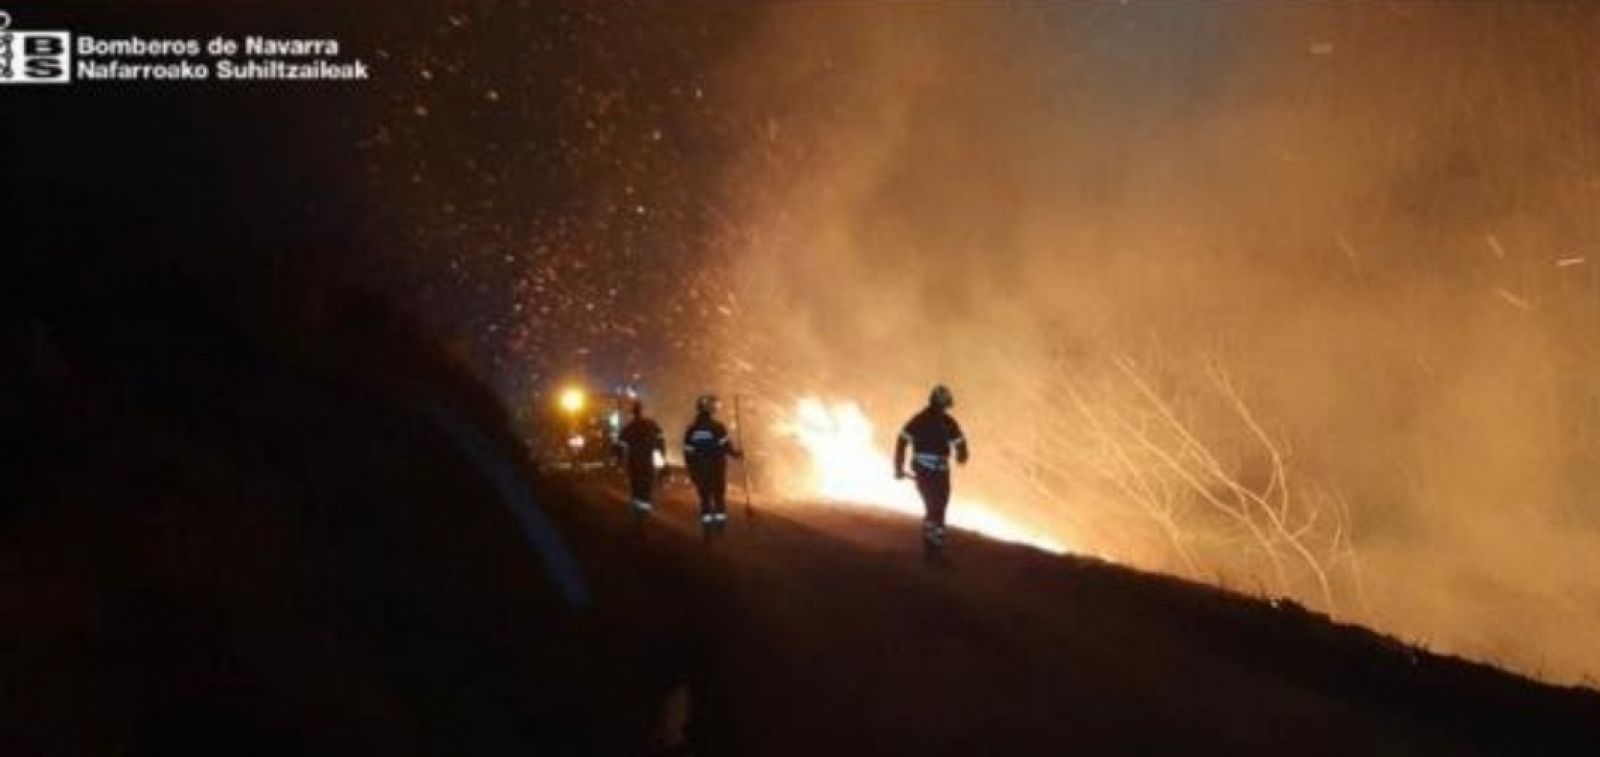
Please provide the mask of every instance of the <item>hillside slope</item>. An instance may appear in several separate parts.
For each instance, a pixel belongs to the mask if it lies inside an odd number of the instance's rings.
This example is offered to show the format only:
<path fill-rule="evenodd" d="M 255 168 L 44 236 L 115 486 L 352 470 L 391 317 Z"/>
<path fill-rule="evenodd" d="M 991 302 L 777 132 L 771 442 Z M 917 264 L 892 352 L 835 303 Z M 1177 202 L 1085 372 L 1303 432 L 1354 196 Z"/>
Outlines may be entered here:
<path fill-rule="evenodd" d="M 1593 753 L 1600 742 L 1600 695 L 1539 685 L 1491 669 L 1420 653 L 1364 631 L 1200 586 L 958 535 L 944 564 L 926 563 L 907 519 L 818 506 L 763 509 L 707 542 L 681 489 L 668 489 L 660 516 L 641 524 L 628 515 L 615 481 L 538 477 L 494 398 L 405 318 L 360 293 L 131 274 L 112 259 L 34 288 L 3 332 L 3 425 L 21 444 L 3 473 L 7 494 L 0 515 L 1 752 L 8 754 L 642 754 L 654 740 L 696 754 L 1083 753 L 1370 754 Z"/>
<path fill-rule="evenodd" d="M 425 338 L 419 327 L 375 298 L 353 291 L 179 275 L 108 257 L 38 280 L 0 332 L 0 424 L 16 443 L 4 469 L 0 532 L 0 754 L 330 754 L 635 753 L 646 743 L 651 712 L 673 679 L 648 668 L 678 648 L 677 623 L 661 623 L 662 632 L 634 629 L 616 648 L 594 644 L 609 622 L 593 606 L 556 529 L 542 519 L 542 495 L 494 397 Z"/>
<path fill-rule="evenodd" d="M 1484 667 L 1411 649 L 1361 628 L 1338 626 L 1289 604 L 1271 605 L 1220 591 L 1112 566 L 959 535 L 940 564 L 924 561 L 914 522 L 896 516 L 822 506 L 759 508 L 753 521 L 736 517 L 725 535 L 708 541 L 701 537 L 683 492 L 670 495 L 663 516 L 638 527 L 622 515 L 622 494 L 595 482 L 580 487 L 583 513 L 573 519 L 577 530 L 611 530 L 615 542 L 604 560 L 627 560 L 646 573 L 662 554 L 688 553 L 693 585 L 716 596 L 717 613 L 703 621 L 712 640 L 694 697 L 698 739 L 707 753 L 747 754 L 912 753 L 918 754 L 1033 753 L 1405 754 L 1590 753 L 1600 744 L 1600 697 L 1593 692 L 1550 688 Z"/>

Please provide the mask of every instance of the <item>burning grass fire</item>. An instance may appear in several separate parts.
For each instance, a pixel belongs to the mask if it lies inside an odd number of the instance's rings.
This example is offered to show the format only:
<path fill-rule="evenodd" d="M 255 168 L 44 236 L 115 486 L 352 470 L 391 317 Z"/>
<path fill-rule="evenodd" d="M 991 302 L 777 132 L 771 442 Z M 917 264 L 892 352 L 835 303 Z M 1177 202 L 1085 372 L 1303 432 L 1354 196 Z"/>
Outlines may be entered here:
<path fill-rule="evenodd" d="M 778 404 L 793 449 L 771 482 L 801 502 L 823 498 L 917 515 L 915 487 L 891 476 L 892 414 L 875 388 L 943 381 L 984 395 L 959 413 L 978 454 L 956 477 L 952 522 L 992 535 L 1297 601 L 1461 654 L 1568 681 L 1600 674 L 1597 488 L 1600 484 L 1600 266 L 1596 266 L 1599 159 L 1592 104 L 1600 94 L 1592 3 L 1142 3 L 752 3 L 706 15 L 692 4 L 590 4 L 582 15 L 541 13 L 542 3 L 451 15 L 439 46 L 408 57 L 360 142 L 375 188 L 403 221 L 393 271 L 516 403 L 573 366 L 599 375 L 650 374 L 655 397 L 677 403 L 712 386 L 739 386 Z M 473 29 L 507 29 L 509 45 L 542 38 L 547 59 L 515 79 L 498 48 L 478 42 Z"/>
<path fill-rule="evenodd" d="M 793 487 L 795 496 L 881 509 L 921 517 L 923 509 L 912 482 L 895 480 L 886 440 L 875 437 L 873 424 L 855 401 L 828 402 L 815 396 L 801 398 L 794 406 L 791 416 L 778 423 L 777 434 L 794 440 L 809 454 L 809 471 Z M 950 524 L 999 540 L 1030 545 L 1053 553 L 1065 553 L 1069 547 L 1045 532 L 1007 518 L 981 500 L 962 495 L 958 490 L 950 505 Z"/>

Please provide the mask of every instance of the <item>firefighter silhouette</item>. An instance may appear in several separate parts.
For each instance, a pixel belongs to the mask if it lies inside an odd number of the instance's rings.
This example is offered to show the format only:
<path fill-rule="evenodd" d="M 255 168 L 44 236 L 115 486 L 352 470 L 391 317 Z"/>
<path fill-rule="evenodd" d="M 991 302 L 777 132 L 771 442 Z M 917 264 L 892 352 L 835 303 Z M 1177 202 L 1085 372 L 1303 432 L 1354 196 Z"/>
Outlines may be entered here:
<path fill-rule="evenodd" d="M 686 467 L 699 496 L 702 525 L 719 528 L 727 523 L 726 498 L 727 458 L 742 458 L 743 452 L 734 444 L 726 426 L 716 418 L 721 404 L 714 395 L 704 395 L 697 399 L 695 419 L 684 433 L 684 453 Z"/>
<path fill-rule="evenodd" d="M 927 406 L 905 424 L 896 443 L 894 464 L 896 478 L 907 478 L 905 467 L 907 447 L 911 449 L 912 474 L 925 508 L 923 535 L 929 546 L 943 546 L 946 514 L 951 492 L 950 459 L 953 450 L 957 462 L 964 465 L 969 458 L 968 445 L 959 424 L 949 413 L 954 404 L 953 394 L 947 387 L 940 385 L 933 388 Z"/>
<path fill-rule="evenodd" d="M 657 422 L 645 416 L 642 401 L 634 400 L 631 406 L 631 419 L 619 432 L 615 443 L 617 452 L 626 471 L 630 484 L 632 507 L 637 515 L 646 515 L 653 511 L 653 495 L 657 473 L 657 454 L 665 455 L 665 441 L 663 431 Z"/>

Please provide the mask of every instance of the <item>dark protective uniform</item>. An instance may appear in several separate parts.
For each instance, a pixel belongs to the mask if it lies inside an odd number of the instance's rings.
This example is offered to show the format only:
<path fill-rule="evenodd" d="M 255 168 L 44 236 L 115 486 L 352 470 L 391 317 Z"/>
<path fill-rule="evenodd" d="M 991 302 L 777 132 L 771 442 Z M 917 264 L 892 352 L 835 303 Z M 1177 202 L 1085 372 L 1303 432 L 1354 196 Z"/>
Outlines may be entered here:
<path fill-rule="evenodd" d="M 895 460 L 895 471 L 903 471 L 907 445 L 912 451 L 912 467 L 917 487 L 925 506 L 925 523 L 942 530 L 951 491 L 949 458 L 953 449 L 959 462 L 965 463 L 968 458 L 968 447 L 959 424 L 944 410 L 929 405 L 905 424 L 896 445 Z"/>
<path fill-rule="evenodd" d="M 726 473 L 728 457 L 742 457 L 742 453 L 733 443 L 725 425 L 711 417 L 710 413 L 700 412 L 685 432 L 684 439 L 685 464 L 699 496 L 702 516 L 726 517 Z"/>
<path fill-rule="evenodd" d="M 656 475 L 655 452 L 665 453 L 665 444 L 663 430 L 654 420 L 640 416 L 632 419 L 619 433 L 616 444 L 629 478 L 633 502 L 636 506 L 647 507 L 651 504 Z"/>

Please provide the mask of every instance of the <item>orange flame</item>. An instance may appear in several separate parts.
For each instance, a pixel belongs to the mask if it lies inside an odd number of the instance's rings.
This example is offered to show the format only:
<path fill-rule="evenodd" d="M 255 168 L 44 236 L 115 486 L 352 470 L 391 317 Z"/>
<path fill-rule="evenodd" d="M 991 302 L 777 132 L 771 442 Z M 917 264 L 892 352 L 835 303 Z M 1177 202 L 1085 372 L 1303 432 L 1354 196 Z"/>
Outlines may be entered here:
<path fill-rule="evenodd" d="M 860 505 L 921 517 L 924 508 L 912 482 L 896 480 L 887 446 L 877 443 L 872 424 L 857 403 L 846 401 L 829 404 L 816 397 L 804 397 L 795 406 L 791 416 L 778 423 L 778 433 L 793 439 L 809 453 L 810 469 L 797 484 L 796 498 L 811 498 L 836 503 Z M 983 501 L 960 495 L 952 497 L 948 517 L 951 525 L 1003 541 L 1026 544 L 1049 552 L 1062 553 L 1068 549 L 1049 535 L 1017 523 Z"/>

